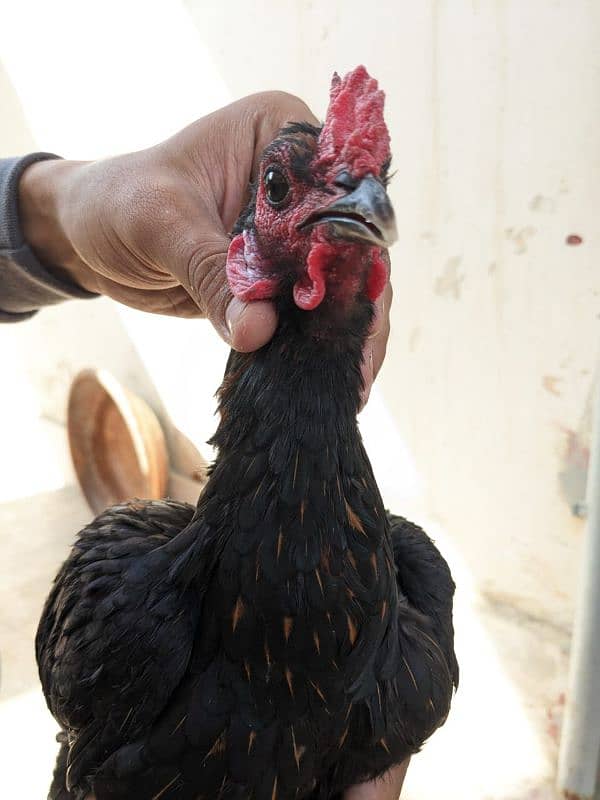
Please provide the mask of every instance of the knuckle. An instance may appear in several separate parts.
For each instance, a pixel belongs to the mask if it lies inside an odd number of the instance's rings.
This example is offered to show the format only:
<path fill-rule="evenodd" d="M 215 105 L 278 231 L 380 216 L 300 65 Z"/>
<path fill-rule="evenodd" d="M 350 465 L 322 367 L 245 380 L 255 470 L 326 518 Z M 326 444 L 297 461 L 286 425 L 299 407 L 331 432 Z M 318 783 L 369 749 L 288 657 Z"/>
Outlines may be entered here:
<path fill-rule="evenodd" d="M 314 116 L 308 106 L 302 99 L 295 95 L 284 91 L 276 90 L 266 92 L 262 93 L 261 98 L 266 113 L 275 123 L 280 125 L 287 121 L 312 120 Z"/>
<path fill-rule="evenodd" d="M 142 243 L 151 241 L 172 225 L 177 212 L 177 204 L 173 187 L 148 177 L 132 176 L 131 180 L 124 186 L 120 197 L 122 214 L 127 226 L 132 241 Z"/>
<path fill-rule="evenodd" d="M 212 321 L 223 324 L 225 309 L 230 298 L 230 294 L 224 267 L 226 258 L 226 254 L 220 248 L 210 247 L 205 244 L 193 249 L 187 263 L 187 281 L 195 300 L 204 314 Z"/>

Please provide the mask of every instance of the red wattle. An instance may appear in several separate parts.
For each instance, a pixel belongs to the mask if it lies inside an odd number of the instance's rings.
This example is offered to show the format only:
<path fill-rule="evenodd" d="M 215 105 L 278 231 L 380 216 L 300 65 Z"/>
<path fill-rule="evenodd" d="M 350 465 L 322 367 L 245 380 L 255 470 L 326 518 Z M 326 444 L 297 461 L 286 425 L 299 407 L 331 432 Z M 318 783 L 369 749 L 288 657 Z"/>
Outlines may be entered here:
<path fill-rule="evenodd" d="M 318 281 L 312 281 L 306 276 L 294 283 L 293 292 L 294 300 L 297 306 L 303 310 L 308 311 L 314 310 L 323 300 L 325 293 L 325 284 L 324 280 Z"/>
<path fill-rule="evenodd" d="M 296 282 L 293 288 L 293 295 L 296 305 L 303 310 L 314 310 L 324 299 L 326 287 L 324 275 L 327 263 L 331 258 L 335 257 L 336 249 L 326 242 L 316 242 L 311 248 L 308 255 L 306 274 Z"/>

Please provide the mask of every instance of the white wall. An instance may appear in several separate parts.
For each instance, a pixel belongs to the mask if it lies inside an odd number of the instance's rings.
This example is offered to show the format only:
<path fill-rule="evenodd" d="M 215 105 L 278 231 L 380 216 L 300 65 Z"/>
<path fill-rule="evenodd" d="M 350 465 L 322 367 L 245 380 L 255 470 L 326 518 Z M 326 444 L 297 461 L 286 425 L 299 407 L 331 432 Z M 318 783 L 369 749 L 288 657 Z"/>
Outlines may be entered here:
<path fill-rule="evenodd" d="M 386 90 L 396 173 L 392 188 L 401 237 L 393 252 L 394 310 L 388 359 L 364 420 L 367 438 L 386 497 L 408 512 L 421 500 L 449 532 L 490 616 L 488 630 L 520 690 L 526 714 L 536 713 L 541 738 L 556 710 L 543 705 L 564 686 L 564 664 L 583 525 L 569 507 L 580 496 L 589 439 L 589 403 L 600 339 L 600 240 L 596 214 L 600 204 L 600 5 L 592 0 L 409 0 L 398 2 L 243 0 L 212 4 L 203 0 L 106 0 L 100 3 L 22 1 L 3 5 L 0 15 L 0 156 L 39 147 L 77 158 L 98 157 L 152 144 L 191 120 L 245 93 L 279 87 L 303 95 L 319 115 L 326 109 L 329 74 L 364 62 Z M 199 445 L 214 429 L 212 393 L 219 381 L 226 351 L 206 323 L 160 319 L 95 301 L 93 314 L 85 303 L 69 303 L 9 332 L 0 328 L 0 354 L 11 352 L 31 390 L 41 399 L 44 415 L 61 420 L 69 377 L 84 362 L 105 365 L 171 415 L 176 425 Z M 514 749 L 498 765 L 481 743 L 481 770 L 497 788 L 522 751 L 522 775 L 534 775 L 529 752 L 510 737 Z M 20 440 L 4 395 L 0 394 L 0 428 Z M 453 798 L 488 796 L 465 790 L 463 777 L 452 784 Z M 510 627 L 516 643 L 508 658 L 498 643 Z M 531 701 L 542 674 L 549 676 L 538 699 Z M 485 686 L 472 707 L 486 707 Z M 23 457 L 19 462 L 25 479 L 31 467 Z M 565 243 L 572 234 L 582 238 L 579 246 Z"/>
<path fill-rule="evenodd" d="M 393 2 L 271 2 L 171 2 L 83 4 L 61 0 L 50 5 L 27 0 L 4 8 L 0 37 L 1 153 L 38 147 L 77 157 L 94 157 L 150 144 L 200 114 L 250 91 L 280 86 L 303 95 L 319 114 L 325 109 L 329 74 L 365 62 L 387 92 L 396 174 L 393 189 L 401 236 L 394 252 L 395 301 L 391 347 L 379 388 L 426 485 L 428 504 L 452 530 L 489 596 L 568 623 L 581 526 L 560 491 L 559 472 L 577 478 L 577 459 L 585 456 L 586 410 L 599 339 L 598 230 L 595 217 L 600 191 L 600 147 L 597 134 L 600 109 L 600 7 L 591 0 L 533 0 Z M 196 438 L 208 435 L 212 422 L 198 423 L 198 404 L 208 414 L 207 386 L 217 382 L 221 358 L 205 374 L 195 368 L 201 339 L 179 324 L 118 312 L 179 424 Z M 565 244 L 570 233 L 583 237 L 579 247 Z M 515 571 L 520 575 L 518 597 L 511 590 Z M 23 47 L 22 28 L 28 26 L 28 47 Z M 34 14 L 41 24 L 26 26 Z"/>
<path fill-rule="evenodd" d="M 571 514 L 570 503 L 560 490 L 559 472 L 573 480 L 587 442 L 585 416 L 600 335 L 598 206 L 600 199 L 600 49 L 600 6 L 585 0 L 543 0 L 362 3 L 348 0 L 343 3 L 264 3 L 239 26 L 230 26 L 231 4 L 220 4 L 208 12 L 200 1 L 190 3 L 199 30 L 233 95 L 280 83 L 303 95 L 318 113 L 323 111 L 326 76 L 363 61 L 386 89 L 396 175 L 392 191 L 399 221 L 400 240 L 393 253 L 395 297 L 392 342 L 380 389 L 426 483 L 429 506 L 450 526 L 489 599 L 568 624 L 582 524 Z M 565 244 L 572 233 L 584 239 L 579 247 Z M 245 58 L 253 68 L 239 69 Z M 518 571 L 518 593 L 512 588 Z"/>

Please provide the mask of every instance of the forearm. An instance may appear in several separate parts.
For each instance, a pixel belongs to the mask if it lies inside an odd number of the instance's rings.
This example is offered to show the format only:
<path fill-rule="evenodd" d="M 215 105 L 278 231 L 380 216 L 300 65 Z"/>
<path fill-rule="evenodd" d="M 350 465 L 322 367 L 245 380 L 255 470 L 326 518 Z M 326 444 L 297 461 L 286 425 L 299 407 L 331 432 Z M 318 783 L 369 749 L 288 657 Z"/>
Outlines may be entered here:
<path fill-rule="evenodd" d="M 354 786 L 344 792 L 344 796 L 343 800 L 398 800 L 401 792 L 405 776 L 411 759 L 407 758 L 404 762 L 392 768 L 384 775 L 380 779 Z"/>
<path fill-rule="evenodd" d="M 63 162 L 49 154 L 33 154 L 22 159 L 0 159 L 0 321 L 17 321 L 28 317 L 42 306 L 54 304 L 69 298 L 91 297 L 91 293 L 82 288 L 68 271 L 55 266 L 54 258 L 60 251 L 62 260 L 66 252 L 59 227 L 53 224 L 53 199 L 49 174 L 61 171 Z M 36 179 L 29 182 L 29 175 Z M 31 234 L 36 240 L 28 240 Z M 39 179 L 44 174 L 45 180 Z"/>
<path fill-rule="evenodd" d="M 23 172 L 18 187 L 19 218 L 24 239 L 42 263 L 49 266 L 52 272 L 68 270 L 74 259 L 74 250 L 65 233 L 61 221 L 60 207 L 67 189 L 66 182 L 76 163 L 57 159 L 34 163 Z"/>

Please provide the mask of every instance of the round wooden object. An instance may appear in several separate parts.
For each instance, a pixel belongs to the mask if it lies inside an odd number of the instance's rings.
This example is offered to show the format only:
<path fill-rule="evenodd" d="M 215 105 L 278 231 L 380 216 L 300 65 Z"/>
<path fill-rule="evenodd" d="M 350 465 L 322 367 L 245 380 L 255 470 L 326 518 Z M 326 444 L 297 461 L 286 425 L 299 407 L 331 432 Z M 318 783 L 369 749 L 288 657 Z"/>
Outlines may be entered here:
<path fill-rule="evenodd" d="M 131 498 L 158 499 L 167 494 L 169 463 L 164 434 L 154 413 L 142 399 L 126 389 L 109 373 L 103 370 L 86 369 L 78 374 L 72 384 L 69 398 L 67 426 L 72 459 L 81 488 L 92 510 L 97 514 L 109 506 Z"/>

